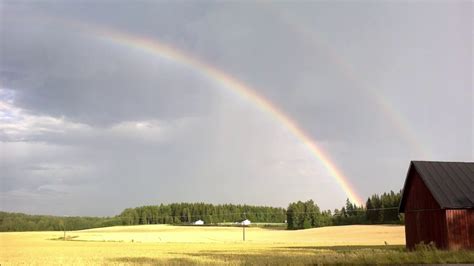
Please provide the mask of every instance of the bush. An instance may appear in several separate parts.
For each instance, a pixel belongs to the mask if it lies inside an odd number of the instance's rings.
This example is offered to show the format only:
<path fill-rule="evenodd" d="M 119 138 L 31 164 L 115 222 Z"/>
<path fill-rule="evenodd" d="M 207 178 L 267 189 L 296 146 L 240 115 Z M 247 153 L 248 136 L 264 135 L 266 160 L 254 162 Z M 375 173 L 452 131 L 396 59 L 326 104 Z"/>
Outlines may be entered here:
<path fill-rule="evenodd" d="M 432 241 L 426 245 L 423 241 L 418 244 L 415 245 L 415 251 L 423 252 L 427 252 L 436 251 L 438 250 L 435 243 Z"/>

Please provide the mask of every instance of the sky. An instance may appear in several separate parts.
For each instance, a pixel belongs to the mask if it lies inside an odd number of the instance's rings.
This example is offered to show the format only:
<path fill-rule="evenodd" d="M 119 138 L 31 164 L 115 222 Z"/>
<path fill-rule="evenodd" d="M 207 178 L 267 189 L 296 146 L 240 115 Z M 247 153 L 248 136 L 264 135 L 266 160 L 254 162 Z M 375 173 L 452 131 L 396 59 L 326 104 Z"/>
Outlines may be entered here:
<path fill-rule="evenodd" d="M 119 214 L 124 208 L 174 202 L 238 203 L 285 207 L 292 201 L 312 199 L 324 210 L 342 207 L 350 191 L 363 200 L 375 193 L 402 189 L 410 160 L 473 161 L 473 145 L 472 32 L 472 1 L 363 2 L 319 1 L 234 1 L 230 2 L 192 1 L 4 1 L 0 2 L 0 210 L 35 214 L 104 216 Z M 250 97 L 225 80 L 223 76 L 241 84 L 267 104 Z M 328 167 L 328 161 L 339 172 L 349 189 L 344 188 Z M 161 53 L 144 48 L 143 42 L 162 47 Z M 325 157 L 315 155 L 309 146 L 311 141 Z M 306 137 L 306 141 L 287 124 L 292 122 Z"/>

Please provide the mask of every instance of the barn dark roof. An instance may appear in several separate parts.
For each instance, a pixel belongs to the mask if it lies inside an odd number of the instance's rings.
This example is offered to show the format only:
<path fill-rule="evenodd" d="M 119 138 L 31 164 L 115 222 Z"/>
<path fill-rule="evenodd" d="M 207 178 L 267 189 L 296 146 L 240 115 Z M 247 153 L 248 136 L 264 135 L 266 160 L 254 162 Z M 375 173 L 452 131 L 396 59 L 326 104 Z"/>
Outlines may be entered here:
<path fill-rule="evenodd" d="M 474 208 L 474 162 L 445 162 L 423 161 L 412 161 L 408 172 L 403 191 L 402 199 L 400 205 L 400 212 L 404 212 L 404 210 L 406 199 L 406 187 L 408 183 L 408 178 L 410 178 L 410 173 L 412 169 L 416 170 L 427 187 L 442 209 L 451 209 Z"/>

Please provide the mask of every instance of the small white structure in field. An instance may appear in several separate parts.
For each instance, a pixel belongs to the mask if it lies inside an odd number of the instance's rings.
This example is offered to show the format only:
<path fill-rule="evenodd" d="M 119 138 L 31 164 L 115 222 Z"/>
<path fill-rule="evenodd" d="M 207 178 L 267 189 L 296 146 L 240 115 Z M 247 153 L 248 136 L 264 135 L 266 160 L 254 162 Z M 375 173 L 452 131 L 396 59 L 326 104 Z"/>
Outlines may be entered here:
<path fill-rule="evenodd" d="M 193 224 L 196 225 L 204 225 L 204 221 L 200 220 L 195 221 Z"/>
<path fill-rule="evenodd" d="M 251 221 L 247 219 L 243 221 L 242 220 L 241 225 L 246 226 L 250 225 L 251 223 Z"/>

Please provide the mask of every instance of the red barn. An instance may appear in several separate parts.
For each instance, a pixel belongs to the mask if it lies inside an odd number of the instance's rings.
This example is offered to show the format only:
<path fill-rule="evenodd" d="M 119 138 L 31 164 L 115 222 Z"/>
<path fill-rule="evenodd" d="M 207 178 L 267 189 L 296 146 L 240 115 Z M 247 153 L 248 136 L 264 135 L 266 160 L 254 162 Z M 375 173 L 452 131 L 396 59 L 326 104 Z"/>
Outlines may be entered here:
<path fill-rule="evenodd" d="M 439 249 L 474 249 L 474 162 L 444 162 L 412 161 L 409 168 L 403 190 L 399 211 L 405 214 L 405 231 L 407 248 L 412 249 L 420 242 L 428 243 L 434 242 Z"/>

